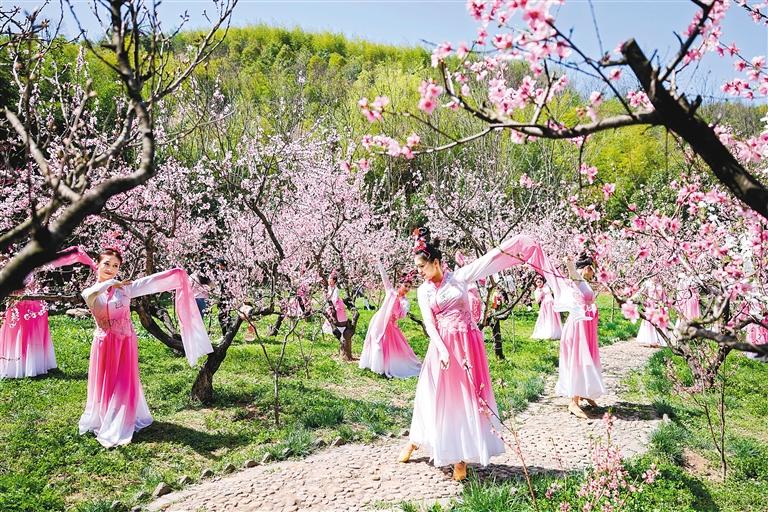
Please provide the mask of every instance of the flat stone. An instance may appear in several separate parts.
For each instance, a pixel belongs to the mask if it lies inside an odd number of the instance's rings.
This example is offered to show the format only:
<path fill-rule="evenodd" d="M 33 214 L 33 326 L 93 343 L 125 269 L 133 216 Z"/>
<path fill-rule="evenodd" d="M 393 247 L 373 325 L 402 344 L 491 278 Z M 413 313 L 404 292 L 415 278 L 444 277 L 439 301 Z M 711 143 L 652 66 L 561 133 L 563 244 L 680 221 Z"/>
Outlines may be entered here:
<path fill-rule="evenodd" d="M 327 445 L 326 441 L 321 438 L 317 438 L 313 443 L 313 447 L 316 449 L 318 449 L 326 446 Z"/>
<path fill-rule="evenodd" d="M 256 466 L 259 464 L 256 460 L 250 459 L 248 460 L 246 460 L 243 466 L 243 467 L 247 468 L 251 468 Z"/>
<path fill-rule="evenodd" d="M 178 483 L 181 486 L 185 486 L 190 484 L 194 481 L 187 475 L 183 475 L 183 476 L 179 478 Z"/>
<path fill-rule="evenodd" d="M 233 464 L 229 463 L 224 467 L 222 471 L 226 474 L 234 472 L 236 469 L 236 468 Z"/>
<path fill-rule="evenodd" d="M 403 429 L 400 433 L 400 437 L 407 437 L 409 434 L 409 430 L 407 429 Z"/>
<path fill-rule="evenodd" d="M 202 479 L 209 478 L 214 476 L 214 474 L 213 470 L 209 468 L 205 468 L 201 473 L 200 478 Z"/>
<path fill-rule="evenodd" d="M 166 495 L 172 492 L 172 488 L 165 482 L 162 482 L 157 485 L 152 495 L 156 498 Z"/>
<path fill-rule="evenodd" d="M 109 510 L 111 511 L 120 512 L 127 510 L 127 507 L 121 502 L 117 500 L 116 500 L 111 503 Z"/>
<path fill-rule="evenodd" d="M 341 446 L 345 444 L 346 444 L 346 442 L 343 438 L 339 437 L 337 437 L 331 442 L 330 446 L 335 447 Z"/>
<path fill-rule="evenodd" d="M 266 452 L 262 458 L 261 463 L 261 464 L 265 464 L 271 461 L 272 460 L 272 456 L 271 453 L 267 452 L 267 454 Z"/>
<path fill-rule="evenodd" d="M 281 458 L 283 459 L 288 458 L 291 453 L 291 449 L 288 447 L 287 447 L 283 449 L 281 453 Z"/>

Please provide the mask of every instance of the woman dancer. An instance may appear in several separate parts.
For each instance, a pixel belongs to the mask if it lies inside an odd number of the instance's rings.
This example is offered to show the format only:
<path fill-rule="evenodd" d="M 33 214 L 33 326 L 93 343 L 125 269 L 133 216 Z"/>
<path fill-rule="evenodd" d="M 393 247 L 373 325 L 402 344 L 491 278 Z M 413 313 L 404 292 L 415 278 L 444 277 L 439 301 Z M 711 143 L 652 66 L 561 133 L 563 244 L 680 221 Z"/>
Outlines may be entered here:
<path fill-rule="evenodd" d="M 483 336 L 472 319 L 468 295 L 468 284 L 512 266 L 527 263 L 537 269 L 551 269 L 538 244 L 527 236 L 513 237 L 480 258 L 451 273 L 442 271 L 442 255 L 436 244 L 430 243 L 428 230 L 420 227 L 415 233 L 417 237 L 414 253 L 414 263 L 425 281 L 418 289 L 419 306 L 430 343 L 418 381 L 410 433 L 410 442 L 400 453 L 400 462 L 407 462 L 416 448 L 425 450 L 437 466 L 454 464 L 453 479 L 460 480 L 466 479 L 466 462 L 474 462 L 487 465 L 491 457 L 504 452 L 504 445 L 497 431 L 500 427 L 484 344 Z"/>
<path fill-rule="evenodd" d="M 21 300 L 7 307 L 4 321 L 0 330 L 0 378 L 20 378 L 37 376 L 57 367 L 57 363 L 49 329 L 47 307 L 42 300 Z M 57 258 L 43 268 L 50 269 L 80 263 L 95 269 L 95 263 L 80 247 L 71 247 L 58 253 Z M 38 286 L 32 274 L 25 279 L 25 289 L 17 292 L 21 295 L 33 293 Z"/>
<path fill-rule="evenodd" d="M 561 321 L 560 314 L 554 310 L 554 299 L 551 288 L 545 283 L 545 279 L 539 275 L 535 279 L 536 288 L 534 291 L 534 297 L 540 308 L 531 338 L 542 340 L 560 340 L 562 326 Z"/>
<path fill-rule="evenodd" d="M 346 328 L 346 323 L 348 319 L 345 305 L 341 298 L 337 284 L 337 277 L 334 270 L 328 278 L 328 288 L 326 298 L 329 305 L 328 312 L 330 317 L 336 320 L 336 325 L 332 325 L 327 318 L 323 326 L 323 332 L 327 334 L 334 334 L 337 338 L 341 338 Z"/>
<path fill-rule="evenodd" d="M 561 291 L 555 293 L 555 310 L 570 313 L 562 330 L 559 357 L 559 376 L 556 386 L 557 395 L 571 398 L 568 408 L 569 412 L 582 419 L 588 418 L 578 403 L 583 397 L 591 407 L 597 407 L 595 400 L 605 393 L 603 382 L 597 335 L 598 325 L 598 312 L 595 302 L 595 294 L 587 282 L 594 278 L 594 261 L 589 255 L 582 253 L 575 264 L 570 256 L 564 260 L 570 277 L 570 282 L 559 278 Z"/>
<path fill-rule="evenodd" d="M 377 262 L 378 269 L 385 288 L 385 297 L 379 310 L 375 313 L 370 322 L 359 364 L 360 369 L 368 368 L 375 373 L 383 374 L 388 377 L 405 378 L 417 376 L 420 370 L 421 364 L 396 323 L 407 314 L 408 302 L 405 297 L 411 286 L 412 280 L 410 275 L 406 275 L 397 291 L 393 288 L 381 263 Z"/>
<path fill-rule="evenodd" d="M 658 347 L 666 345 L 664 339 L 658 329 L 652 323 L 644 319 L 641 321 L 636 340 L 639 344 L 650 347 Z M 644 287 L 649 299 L 656 301 L 662 300 L 665 296 L 663 288 L 660 285 L 654 278 L 650 278 L 645 282 Z"/>
<path fill-rule="evenodd" d="M 190 366 L 194 366 L 199 357 L 212 352 L 210 341 L 195 301 L 190 279 L 184 270 L 177 268 L 143 277 L 133 282 L 116 280 L 122 261 L 122 255 L 115 249 L 104 249 L 98 258 L 97 283 L 81 292 L 97 324 L 91 349 L 89 369 L 86 408 L 79 422 L 79 433 L 94 432 L 99 443 L 107 448 L 130 443 L 134 432 L 146 427 L 153 421 L 146 402 L 139 377 L 138 360 L 138 341 L 130 318 L 130 300 L 135 297 L 176 290 L 175 305 L 181 328 L 181 335 L 185 353 Z"/>
<path fill-rule="evenodd" d="M 689 279 L 684 279 L 680 280 L 683 284 L 682 299 L 682 303 L 679 310 L 680 315 L 689 321 L 701 317 L 700 298 L 696 284 Z"/>

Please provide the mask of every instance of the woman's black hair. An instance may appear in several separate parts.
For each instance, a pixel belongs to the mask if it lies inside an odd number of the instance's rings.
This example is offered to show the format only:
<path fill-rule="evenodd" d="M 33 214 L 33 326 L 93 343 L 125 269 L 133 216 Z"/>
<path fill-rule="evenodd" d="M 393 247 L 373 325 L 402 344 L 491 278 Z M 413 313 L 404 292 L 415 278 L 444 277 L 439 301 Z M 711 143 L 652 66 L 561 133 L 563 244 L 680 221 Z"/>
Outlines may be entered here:
<path fill-rule="evenodd" d="M 425 258 L 428 262 L 432 263 L 436 260 L 442 260 L 443 255 L 439 248 L 439 240 L 431 241 L 431 235 L 429 229 L 425 227 L 418 227 L 412 232 L 415 239 L 415 243 L 413 251 L 414 255 L 419 255 Z"/>
<path fill-rule="evenodd" d="M 118 259 L 121 265 L 123 262 L 123 257 L 121 253 L 118 249 L 109 247 L 111 248 L 104 248 L 99 254 L 98 263 L 101 263 L 103 256 L 112 256 Z"/>
<path fill-rule="evenodd" d="M 578 269 L 581 269 L 587 267 L 594 267 L 594 260 L 590 254 L 586 252 L 582 252 L 577 259 L 574 266 Z"/>

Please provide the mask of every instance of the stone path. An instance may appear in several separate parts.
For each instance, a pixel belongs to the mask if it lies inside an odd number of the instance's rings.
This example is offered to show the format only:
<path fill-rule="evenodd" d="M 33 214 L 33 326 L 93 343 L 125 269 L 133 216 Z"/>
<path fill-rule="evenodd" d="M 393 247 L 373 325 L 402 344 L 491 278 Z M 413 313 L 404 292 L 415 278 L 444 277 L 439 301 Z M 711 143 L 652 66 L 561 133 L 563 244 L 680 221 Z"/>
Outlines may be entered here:
<path fill-rule="evenodd" d="M 437 502 L 445 504 L 462 492 L 462 485 L 451 480 L 450 468 L 435 468 L 416 451 L 410 464 L 397 464 L 397 456 L 406 439 L 385 439 L 370 445 L 355 444 L 326 449 L 301 460 L 291 460 L 254 467 L 234 474 L 215 478 L 159 498 L 148 506 L 150 511 L 182 512 L 259 511 L 352 511 L 368 509 L 396 509 L 400 502 L 431 504 Z M 604 379 L 609 394 L 598 400 L 600 408 L 589 413 L 590 420 L 579 420 L 566 412 L 567 399 L 555 397 L 553 393 L 555 378 L 548 378 L 544 396 L 516 418 L 514 424 L 518 430 L 522 453 L 530 471 L 570 471 L 580 469 L 589 464 L 591 439 L 605 434 L 601 415 L 610 408 L 616 417 L 613 440 L 629 456 L 645 450 L 650 435 L 660 421 L 649 404 L 622 402 L 620 381 L 633 369 L 643 367 L 654 350 L 626 341 L 601 349 Z M 503 478 L 520 473 L 521 463 L 512 448 L 505 455 L 495 458 L 487 468 L 474 468 L 480 478 Z"/>

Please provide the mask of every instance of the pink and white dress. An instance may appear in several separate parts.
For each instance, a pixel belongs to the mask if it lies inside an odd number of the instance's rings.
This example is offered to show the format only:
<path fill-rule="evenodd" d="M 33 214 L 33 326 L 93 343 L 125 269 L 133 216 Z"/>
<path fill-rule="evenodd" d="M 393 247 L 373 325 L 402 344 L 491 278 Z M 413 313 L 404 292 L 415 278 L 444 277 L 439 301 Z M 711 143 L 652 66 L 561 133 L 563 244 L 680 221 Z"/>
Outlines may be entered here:
<path fill-rule="evenodd" d="M 139 377 L 138 358 L 138 340 L 131 321 L 130 300 L 140 296 L 176 290 L 175 304 L 180 323 L 182 340 L 186 357 L 190 366 L 194 366 L 199 358 L 212 351 L 211 343 L 195 301 L 190 279 L 184 270 L 177 268 L 141 278 L 122 288 L 112 287 L 119 282 L 115 279 L 97 283 L 81 292 L 97 324 L 92 345 L 89 366 L 86 409 L 79 421 L 79 433 L 94 432 L 99 443 L 107 448 L 130 443 L 134 432 L 151 424 L 153 420 L 148 408 Z"/>
<path fill-rule="evenodd" d="M 655 347 L 666 346 L 666 342 L 657 328 L 648 320 L 642 319 L 640 324 L 636 341 L 640 344 L 646 346 Z M 653 279 L 649 279 L 644 286 L 650 299 L 657 301 L 665 299 L 665 294 L 663 288 Z"/>
<path fill-rule="evenodd" d="M 551 290 L 549 286 L 545 284 L 541 287 L 537 287 L 534 291 L 534 297 L 540 307 L 538 315 L 531 338 L 542 340 L 560 340 L 562 329 L 560 314 L 554 310 L 554 298 Z"/>
<path fill-rule="evenodd" d="M 681 315 L 685 317 L 686 319 L 691 320 L 701 317 L 700 301 L 700 297 L 695 286 L 691 286 L 683 293 L 685 293 L 680 310 Z"/>
<path fill-rule="evenodd" d="M 557 395 L 567 397 L 579 396 L 585 398 L 596 399 L 606 393 L 602 378 L 602 370 L 598 345 L 598 310 L 595 303 L 595 294 L 589 285 L 584 281 L 575 282 L 563 279 L 560 283 L 561 290 L 555 296 L 555 310 L 569 313 L 562 330 L 559 355 L 559 375 L 555 390 Z"/>
<path fill-rule="evenodd" d="M 0 378 L 18 378 L 31 377 L 44 374 L 58 366 L 49 328 L 47 306 L 42 300 L 21 300 L 8 306 L 0 332 Z M 79 263 L 95 268 L 93 260 L 79 247 L 71 247 L 60 252 L 58 257 L 42 269 L 49 269 Z M 25 281 L 26 286 L 22 294 L 34 293 L 37 287 L 33 277 L 29 276 Z"/>
<path fill-rule="evenodd" d="M 398 326 L 398 320 L 407 314 L 408 306 L 408 299 L 398 297 L 397 291 L 392 286 L 383 267 L 379 264 L 379 270 L 385 289 L 385 296 L 381 308 L 375 313 L 370 322 L 359 363 L 361 369 L 367 368 L 376 373 L 386 375 L 387 377 L 406 378 L 419 375 L 421 363 L 415 354 Z"/>
<path fill-rule="evenodd" d="M 445 273 L 442 283 L 425 282 L 418 289 L 418 298 L 422 316 L 430 341 L 417 386 L 409 440 L 421 448 L 433 459 L 436 467 L 464 461 L 488 465 L 492 456 L 503 453 L 505 449 L 499 433 L 498 411 L 493 392 L 482 332 L 478 330 L 471 314 L 468 289 L 469 284 L 512 266 L 527 263 L 537 269 L 551 268 L 538 243 L 526 236 L 516 236 L 469 264 L 451 273 Z M 441 368 L 441 360 L 448 361 L 448 369 Z"/>
<path fill-rule="evenodd" d="M 340 322 L 346 322 L 348 319 L 346 308 L 343 301 L 340 297 L 338 286 L 328 287 L 327 295 L 327 299 L 332 305 L 335 311 L 336 319 Z M 326 318 L 326 320 L 323 325 L 322 331 L 327 334 L 332 334 L 336 330 L 343 333 L 346 328 L 332 325 Z"/>
<path fill-rule="evenodd" d="M 746 326 L 746 342 L 755 345 L 764 345 L 768 344 L 768 329 L 759 324 L 752 323 Z M 753 359 L 766 360 L 766 356 L 762 356 L 759 354 L 751 352 L 743 352 L 746 356 Z M 768 323 L 768 314 L 763 317 L 763 323 Z M 760 313 L 754 310 L 752 315 L 759 318 Z"/>

